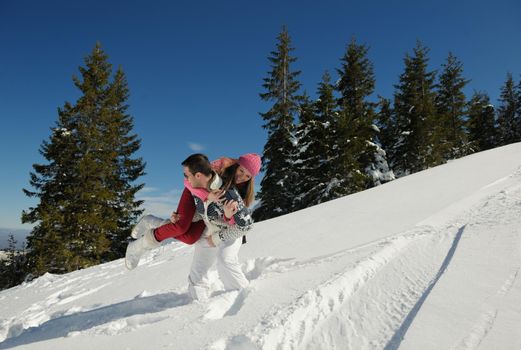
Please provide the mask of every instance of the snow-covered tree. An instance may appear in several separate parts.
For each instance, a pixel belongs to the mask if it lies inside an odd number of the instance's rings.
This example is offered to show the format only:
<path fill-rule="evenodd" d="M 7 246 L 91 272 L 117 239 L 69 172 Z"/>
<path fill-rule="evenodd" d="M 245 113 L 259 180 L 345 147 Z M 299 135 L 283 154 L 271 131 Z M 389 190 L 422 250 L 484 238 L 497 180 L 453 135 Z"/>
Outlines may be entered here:
<path fill-rule="evenodd" d="M 309 149 L 313 156 L 310 168 L 312 168 L 313 174 L 308 176 L 313 177 L 314 186 L 303 194 L 302 202 L 309 206 L 318 204 L 344 195 L 346 186 L 345 182 L 345 174 L 340 172 L 342 168 L 336 165 L 342 161 L 342 154 L 339 150 L 339 130 L 340 115 L 339 113 L 338 102 L 334 95 L 334 87 L 331 81 L 331 75 L 326 71 L 319 84 L 317 93 L 318 97 L 314 104 L 314 118 L 310 126 L 310 131 L 306 134 L 308 144 L 315 144 Z"/>
<path fill-rule="evenodd" d="M 297 176 L 295 179 L 295 196 L 293 199 L 292 211 L 302 209 L 311 205 L 307 200 L 307 195 L 315 186 L 320 180 L 321 175 L 318 169 L 323 157 L 322 140 L 323 142 L 323 124 L 315 117 L 313 103 L 307 93 L 304 93 L 300 107 L 299 117 L 299 121 L 296 127 L 295 138 L 295 153 L 292 158 L 294 168 L 297 169 Z"/>
<path fill-rule="evenodd" d="M 379 131 L 378 134 L 378 140 L 381 145 L 382 149 L 386 152 L 391 167 L 392 169 L 392 165 L 391 160 L 395 158 L 393 154 L 395 142 L 397 138 L 396 136 L 395 127 L 396 122 L 394 116 L 394 112 L 392 108 L 392 104 L 391 100 L 383 97 L 379 96 L 379 102 L 377 103 L 378 111 L 376 114 L 376 125 Z"/>
<path fill-rule="evenodd" d="M 377 185 L 392 180 L 394 176 L 387 165 L 386 155 L 377 143 L 378 128 L 374 125 L 375 121 L 374 103 L 368 101 L 369 96 L 374 92 L 375 80 L 372 64 L 367 56 L 368 48 L 364 45 L 357 44 L 353 38 L 341 60 L 341 68 L 337 70 L 340 77 L 336 88 L 340 94 L 339 105 L 341 112 L 341 122 L 339 126 L 339 149 L 341 153 L 345 153 L 347 158 L 353 157 L 353 161 L 336 163 L 344 168 L 341 172 L 348 175 L 350 179 L 349 189 L 346 194 Z M 360 178 L 359 173 L 366 179 Z"/>

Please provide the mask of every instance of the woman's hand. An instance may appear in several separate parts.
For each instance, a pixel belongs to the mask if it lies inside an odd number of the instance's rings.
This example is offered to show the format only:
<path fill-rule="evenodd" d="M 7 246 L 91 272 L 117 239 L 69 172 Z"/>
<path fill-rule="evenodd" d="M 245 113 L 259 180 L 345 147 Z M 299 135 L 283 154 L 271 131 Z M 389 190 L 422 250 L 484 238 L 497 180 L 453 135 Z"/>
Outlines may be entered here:
<path fill-rule="evenodd" d="M 223 200 L 222 196 L 224 195 L 225 191 L 223 190 L 214 190 L 210 192 L 207 198 L 207 202 L 209 203 L 214 202 L 221 203 Z"/>
<path fill-rule="evenodd" d="M 171 223 L 175 224 L 180 219 L 180 215 L 176 212 L 174 211 L 171 215 L 170 219 Z"/>
<path fill-rule="evenodd" d="M 234 200 L 229 200 L 224 203 L 224 214 L 226 219 L 231 219 L 236 212 L 237 214 L 238 208 L 238 202 Z"/>

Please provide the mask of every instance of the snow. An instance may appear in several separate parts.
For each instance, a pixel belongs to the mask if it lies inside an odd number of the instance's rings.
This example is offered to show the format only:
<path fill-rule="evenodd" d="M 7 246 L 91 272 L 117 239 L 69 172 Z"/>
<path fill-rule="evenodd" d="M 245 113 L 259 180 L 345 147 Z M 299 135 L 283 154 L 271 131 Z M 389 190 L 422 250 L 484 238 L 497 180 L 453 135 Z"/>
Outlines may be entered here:
<path fill-rule="evenodd" d="M 369 190 L 256 224 L 240 254 L 244 271 L 251 284 L 246 290 L 224 292 L 214 269 L 211 275 L 213 293 L 208 302 L 192 302 L 185 291 L 193 248 L 172 242 L 148 253 L 136 270 L 127 271 L 122 260 L 63 275 L 47 274 L 33 281 L 0 293 L 0 349 L 90 349 L 94 348 L 135 349 L 379 349 L 521 349 L 521 222 L 521 144 L 515 144 L 473 155 L 375 187 Z"/>
<path fill-rule="evenodd" d="M 59 133 L 63 136 L 69 136 L 71 135 L 71 131 L 67 130 L 69 129 L 63 128 L 55 128 L 54 131 L 57 132 L 61 132 Z"/>

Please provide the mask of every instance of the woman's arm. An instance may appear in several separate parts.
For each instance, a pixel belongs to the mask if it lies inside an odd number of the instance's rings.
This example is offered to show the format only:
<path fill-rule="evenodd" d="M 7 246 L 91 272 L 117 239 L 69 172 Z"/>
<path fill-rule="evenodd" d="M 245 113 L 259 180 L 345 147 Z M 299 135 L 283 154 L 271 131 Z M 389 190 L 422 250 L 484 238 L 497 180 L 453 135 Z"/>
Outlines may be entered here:
<path fill-rule="evenodd" d="M 221 174 L 225 169 L 234 164 L 239 160 L 226 157 L 222 157 L 220 158 L 215 160 L 211 162 L 212 169 L 218 173 Z"/>
<path fill-rule="evenodd" d="M 254 221 L 251 215 L 251 210 L 247 207 L 244 204 L 236 189 L 230 189 L 225 193 L 226 199 L 236 201 L 238 206 L 237 212 L 233 216 L 232 221 L 226 220 L 223 207 L 219 205 L 219 210 L 215 210 L 215 214 L 219 216 L 212 218 L 229 223 L 225 226 L 224 226 L 217 232 L 211 235 L 209 239 L 216 246 L 220 245 L 223 241 L 233 240 L 243 236 L 247 231 L 251 229 Z"/>

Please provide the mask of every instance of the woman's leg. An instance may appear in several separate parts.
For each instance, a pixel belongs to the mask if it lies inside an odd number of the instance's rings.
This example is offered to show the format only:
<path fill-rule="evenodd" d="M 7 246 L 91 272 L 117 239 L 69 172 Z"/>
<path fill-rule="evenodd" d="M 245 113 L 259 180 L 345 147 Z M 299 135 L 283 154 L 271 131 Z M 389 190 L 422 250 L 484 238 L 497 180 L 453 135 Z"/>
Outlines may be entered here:
<path fill-rule="evenodd" d="M 133 269 L 137 266 L 142 255 L 147 251 L 160 245 L 160 242 L 168 238 L 176 238 L 180 241 L 184 242 L 188 244 L 193 244 L 203 233 L 205 226 L 203 221 L 192 223 L 196 208 L 194 200 L 190 192 L 185 188 L 179 202 L 177 212 L 179 215 L 179 220 L 175 223 L 167 223 L 155 229 L 149 227 L 150 223 L 159 221 L 161 220 L 150 215 L 147 220 L 142 220 L 141 225 L 141 229 L 134 228 L 132 234 L 135 235 L 139 234 L 138 240 L 128 243 L 125 259 L 127 268 Z"/>
<path fill-rule="evenodd" d="M 169 238 L 176 238 L 186 233 L 190 229 L 192 224 L 192 220 L 196 210 L 194 200 L 189 190 L 185 188 L 183 192 L 178 205 L 177 212 L 179 216 L 179 220 L 175 223 L 170 223 L 163 225 L 159 227 L 154 230 L 154 235 L 157 241 L 161 242 L 162 241 Z M 193 229 L 199 229 L 198 225 Z"/>
<path fill-rule="evenodd" d="M 217 268 L 220 278 L 224 285 L 225 290 L 234 290 L 246 288 L 249 283 L 241 269 L 241 265 L 238 258 L 238 253 L 242 245 L 242 237 L 232 241 L 225 242 L 218 248 L 217 259 Z"/>
<path fill-rule="evenodd" d="M 189 245 L 191 245 L 198 241 L 204 231 L 206 227 L 204 222 L 205 221 L 201 220 L 196 222 L 192 222 L 188 230 L 183 234 L 175 237 L 175 239 Z"/>

